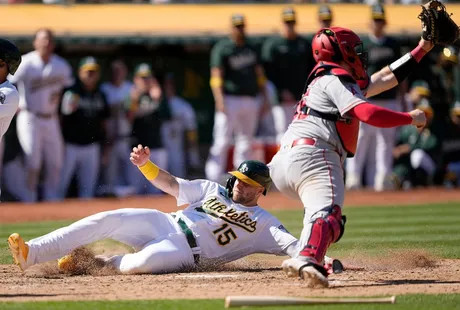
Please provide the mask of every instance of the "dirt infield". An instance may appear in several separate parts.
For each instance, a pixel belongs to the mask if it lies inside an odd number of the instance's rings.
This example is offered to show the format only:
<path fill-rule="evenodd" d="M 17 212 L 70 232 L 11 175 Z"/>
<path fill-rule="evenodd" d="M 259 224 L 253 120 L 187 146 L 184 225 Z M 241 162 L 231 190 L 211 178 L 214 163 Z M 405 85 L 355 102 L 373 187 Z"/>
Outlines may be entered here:
<path fill-rule="evenodd" d="M 61 300 L 100 300 L 143 299 L 210 298 L 223 298 L 228 295 L 277 295 L 300 296 L 369 296 L 393 294 L 424 293 L 460 293 L 460 260 L 437 259 L 428 253 L 413 250 L 388 254 L 379 258 L 353 257 L 342 258 L 346 265 L 359 266 L 364 270 L 348 270 L 341 274 L 331 275 L 331 289 L 307 289 L 302 280 L 286 278 L 279 268 L 283 258 L 267 256 L 253 256 L 228 264 L 218 271 L 206 271 L 165 275 L 139 275 L 125 276 L 109 274 L 98 276 L 67 276 L 58 273 L 54 264 L 50 263 L 33 267 L 22 275 L 14 265 L 0 265 L 0 301 Z M 128 207 L 156 208 L 165 211 L 176 210 L 174 199 L 167 197 L 112 199 L 89 201 L 67 201 L 63 203 L 42 203 L 34 205 L 0 204 L 0 223 L 80 218 L 100 211 Z M 376 205 L 394 205 L 460 201 L 460 191 L 447 191 L 435 189 L 407 192 L 384 193 L 360 192 L 347 193 L 346 206 Z M 261 202 L 268 210 L 301 208 L 300 203 L 285 198 L 278 193 L 272 193 Z"/>

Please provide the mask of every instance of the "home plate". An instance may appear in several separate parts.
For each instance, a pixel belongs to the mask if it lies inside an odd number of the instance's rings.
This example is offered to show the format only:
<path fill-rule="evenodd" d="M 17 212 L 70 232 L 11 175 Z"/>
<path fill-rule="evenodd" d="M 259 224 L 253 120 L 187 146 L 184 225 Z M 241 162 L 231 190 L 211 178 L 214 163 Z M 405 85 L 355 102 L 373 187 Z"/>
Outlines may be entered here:
<path fill-rule="evenodd" d="M 179 275 L 176 277 L 185 278 L 237 278 L 238 276 L 239 275 L 225 274 L 188 274 L 184 275 Z"/>

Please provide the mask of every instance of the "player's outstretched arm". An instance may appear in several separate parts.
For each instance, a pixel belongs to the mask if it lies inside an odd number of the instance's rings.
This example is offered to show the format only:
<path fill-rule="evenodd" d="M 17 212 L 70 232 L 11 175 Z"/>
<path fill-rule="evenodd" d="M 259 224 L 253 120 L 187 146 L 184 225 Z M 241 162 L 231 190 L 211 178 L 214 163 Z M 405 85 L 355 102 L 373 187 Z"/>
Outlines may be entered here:
<path fill-rule="evenodd" d="M 412 125 L 422 129 L 426 124 L 426 117 L 424 112 L 418 109 L 416 109 L 410 112 L 397 112 L 365 102 L 354 107 L 348 111 L 348 114 L 363 122 L 376 127 L 387 128 L 408 125 Z"/>
<path fill-rule="evenodd" d="M 177 198 L 179 195 L 179 185 L 175 177 L 168 173 L 168 172 L 161 169 L 152 162 L 150 160 L 150 150 L 147 146 L 143 147 L 140 143 L 138 146 L 133 148 L 133 150 L 130 155 L 130 159 L 133 164 L 137 166 L 142 173 L 151 183 L 153 185 L 159 189 Z"/>
<path fill-rule="evenodd" d="M 424 40 L 422 37 L 418 46 L 410 52 L 406 54 L 388 66 L 373 74 L 370 78 L 370 83 L 367 89 L 366 96 L 368 98 L 383 92 L 396 86 L 404 80 L 417 66 L 421 60 L 435 45 L 430 41 Z"/>

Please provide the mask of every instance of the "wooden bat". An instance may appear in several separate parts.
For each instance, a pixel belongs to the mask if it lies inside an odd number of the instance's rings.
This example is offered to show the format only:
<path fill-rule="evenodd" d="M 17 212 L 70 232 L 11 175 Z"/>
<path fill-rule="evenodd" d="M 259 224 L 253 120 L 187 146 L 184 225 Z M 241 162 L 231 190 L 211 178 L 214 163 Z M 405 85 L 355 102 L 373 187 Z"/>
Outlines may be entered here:
<path fill-rule="evenodd" d="M 254 306 L 270 306 L 293 305 L 318 304 L 343 304 L 366 303 L 389 303 L 394 304 L 396 300 L 396 296 L 387 297 L 369 298 L 358 297 L 354 298 L 340 298 L 336 297 L 332 298 L 304 298 L 298 297 L 276 296 L 227 296 L 225 299 L 225 308 L 233 307 Z"/>

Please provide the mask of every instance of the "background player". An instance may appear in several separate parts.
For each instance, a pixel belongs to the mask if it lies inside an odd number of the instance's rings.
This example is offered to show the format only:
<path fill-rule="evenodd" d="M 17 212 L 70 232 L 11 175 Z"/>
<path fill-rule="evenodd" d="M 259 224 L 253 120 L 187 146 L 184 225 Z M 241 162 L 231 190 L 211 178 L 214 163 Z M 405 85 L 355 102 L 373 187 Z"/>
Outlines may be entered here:
<path fill-rule="evenodd" d="M 252 140 L 256 132 L 260 113 L 260 101 L 256 96 L 261 92 L 266 103 L 267 98 L 265 94 L 265 85 L 266 79 L 256 51 L 246 40 L 245 27 L 245 20 L 243 16 L 236 14 L 231 17 L 232 26 L 231 39 L 223 39 L 215 44 L 211 52 L 211 76 L 210 83 L 215 103 L 215 113 L 213 135 L 213 142 L 205 168 L 207 179 L 218 182 L 226 166 L 229 146 L 235 132 L 234 167 L 244 160 L 251 158 Z"/>
<path fill-rule="evenodd" d="M 358 141 L 358 146 L 354 158 L 349 158 L 346 162 L 346 185 L 348 189 L 358 189 L 362 187 L 362 174 L 365 166 L 366 170 L 366 184 L 378 191 L 390 189 L 389 179 L 393 165 L 393 157 L 392 153 L 396 137 L 396 128 L 380 128 L 369 125 L 363 122 L 360 126 Z M 370 23 L 369 46 L 365 48 L 368 50 L 368 73 L 373 74 L 379 71 L 382 67 L 395 61 L 401 57 L 401 45 L 394 39 L 385 35 L 386 19 L 385 12 L 382 5 L 377 4 L 371 7 L 372 19 Z M 371 103 L 396 111 L 405 111 L 404 106 L 404 95 L 407 89 L 407 81 L 405 81 L 397 86 L 381 93 L 373 97 Z"/>
<path fill-rule="evenodd" d="M 3 136 L 6 132 L 17 110 L 19 103 L 19 95 L 17 89 L 7 79 L 8 75 L 14 75 L 21 62 L 21 55 L 19 50 L 15 45 L 15 44 L 5 39 L 0 39 L 0 177 L 2 174 L 3 150 L 4 150 Z"/>
<path fill-rule="evenodd" d="M 168 170 L 175 176 L 185 178 L 187 173 L 187 166 L 196 171 L 200 164 L 200 160 L 198 146 L 198 138 L 196 116 L 195 112 L 191 104 L 177 94 L 176 89 L 174 74 L 167 74 L 164 79 L 163 86 L 168 105 L 172 116 L 171 120 L 165 123 L 162 129 L 163 139 L 168 155 Z"/>
<path fill-rule="evenodd" d="M 37 201 L 37 187 L 43 160 L 45 171 L 43 186 L 43 200 L 55 200 L 59 198 L 59 184 L 64 152 L 63 140 L 58 115 L 58 109 L 63 88 L 73 83 L 72 70 L 67 61 L 53 53 L 55 47 L 53 32 L 48 29 L 41 29 L 36 32 L 33 44 L 35 50 L 23 56 L 23 60 L 16 73 L 10 80 L 13 83 L 17 84 L 20 95 L 20 101 L 19 105 L 20 111 L 17 117 L 17 125 L 18 137 L 25 154 L 28 179 L 27 186 L 29 193 L 27 201 L 32 202 Z"/>
<path fill-rule="evenodd" d="M 274 96 L 272 86 L 267 83 L 266 90 L 268 101 L 272 107 L 273 124 L 272 126 L 276 128 L 277 142 L 286 129 L 292 117 L 293 108 L 300 99 L 304 89 L 304 83 L 308 75 L 315 63 L 312 54 L 310 41 L 304 38 L 297 33 L 296 28 L 297 20 L 295 11 L 291 8 L 287 8 L 282 11 L 281 17 L 283 24 L 283 30 L 280 36 L 274 36 L 267 39 L 262 46 L 261 56 L 268 80 L 273 83 L 276 93 Z"/>
<path fill-rule="evenodd" d="M 411 124 L 421 127 L 426 123 L 425 113 L 417 109 L 408 113 L 395 112 L 368 103 L 366 98 L 385 91 L 403 81 L 426 53 L 433 48 L 433 44 L 422 39 L 415 49 L 396 62 L 386 67 L 369 77 L 365 69 L 365 55 L 360 38 L 351 30 L 338 27 L 321 29 L 314 38 L 312 43 L 313 53 L 318 64 L 307 79 L 308 88 L 298 105 L 295 117 L 282 140 L 280 149 L 269 165 L 272 178 L 277 188 L 285 194 L 301 200 L 304 206 L 304 227 L 300 238 L 301 250 L 298 257 L 283 261 L 283 268 L 289 276 L 305 278 L 308 286 L 328 286 L 327 274 L 321 266 L 325 252 L 331 244 L 339 240 L 344 231 L 345 220 L 342 216 L 344 193 L 343 162 L 347 156 L 355 154 L 360 121 L 379 127 L 392 127 Z M 362 83 L 363 93 L 356 81 Z"/>
<path fill-rule="evenodd" d="M 83 219 L 67 227 L 62 228 L 26 243 L 16 232 L 7 239 L 15 261 L 23 271 L 32 265 L 56 259 L 67 254 L 76 248 L 101 239 L 111 238 L 131 246 L 138 252 L 130 254 L 118 255 L 105 259 L 106 263 L 122 273 L 158 273 L 179 271 L 185 267 L 192 267 L 201 262 L 221 264 L 255 253 L 262 253 L 294 256 L 298 250 L 296 238 L 291 235 L 273 215 L 258 206 L 258 198 L 269 190 L 271 183 L 268 167 L 263 163 L 255 161 L 244 161 L 236 171 L 230 172 L 232 176 L 225 187 L 207 180 L 198 180 L 190 181 L 175 177 L 164 171 L 150 161 L 150 148 L 140 145 L 132 149 L 131 160 L 154 186 L 175 197 L 178 205 L 190 204 L 188 207 L 175 213 L 168 214 L 152 209 L 125 209 L 103 212 Z M 66 256 L 58 261 L 58 267 L 66 271 L 79 262 L 72 262 L 72 256 Z"/>
<path fill-rule="evenodd" d="M 100 67 L 94 57 L 85 57 L 80 62 L 78 74 L 78 79 L 73 86 L 65 90 L 62 101 L 61 108 L 62 128 L 65 141 L 65 163 L 62 170 L 61 195 L 65 198 L 73 176 L 76 173 L 78 180 L 78 196 L 81 198 L 90 198 L 94 197 L 96 187 L 99 174 L 101 158 L 103 158 L 106 144 L 101 142 L 106 141 L 107 133 L 107 120 L 110 115 L 109 107 L 104 94 L 99 86 L 100 76 Z"/>
<path fill-rule="evenodd" d="M 325 28 L 330 28 L 333 22 L 333 15 L 331 10 L 329 6 L 325 4 L 321 4 L 318 11 L 318 19 L 319 27 L 320 29 Z"/>
<path fill-rule="evenodd" d="M 128 71 L 125 63 L 122 60 L 118 59 L 112 62 L 110 66 L 110 81 L 106 82 L 101 85 L 101 89 L 105 96 L 110 107 L 111 115 L 108 121 L 108 135 L 113 143 L 109 151 L 107 163 L 105 167 L 103 182 L 105 183 L 105 194 L 115 194 L 119 192 L 119 185 L 130 185 L 130 177 L 132 173 L 132 166 L 126 158 L 126 154 L 131 148 L 130 139 L 131 137 L 132 125 L 127 118 L 125 106 L 130 94 L 133 84 L 127 78 Z"/>
<path fill-rule="evenodd" d="M 156 162 L 164 170 L 168 165 L 168 156 L 162 134 L 161 129 L 164 123 L 171 119 L 171 112 L 164 92 L 161 88 L 161 84 L 154 75 L 150 65 L 146 63 L 142 63 L 137 66 L 134 73 L 134 83 L 127 106 L 128 112 L 128 118 L 133 124 L 133 128 L 132 135 L 134 139 L 133 145 L 143 144 L 148 146 L 151 150 L 150 155 L 152 160 Z M 157 194 L 162 192 L 153 187 L 143 178 L 136 173 L 130 183 L 135 185 L 138 194 Z"/>

